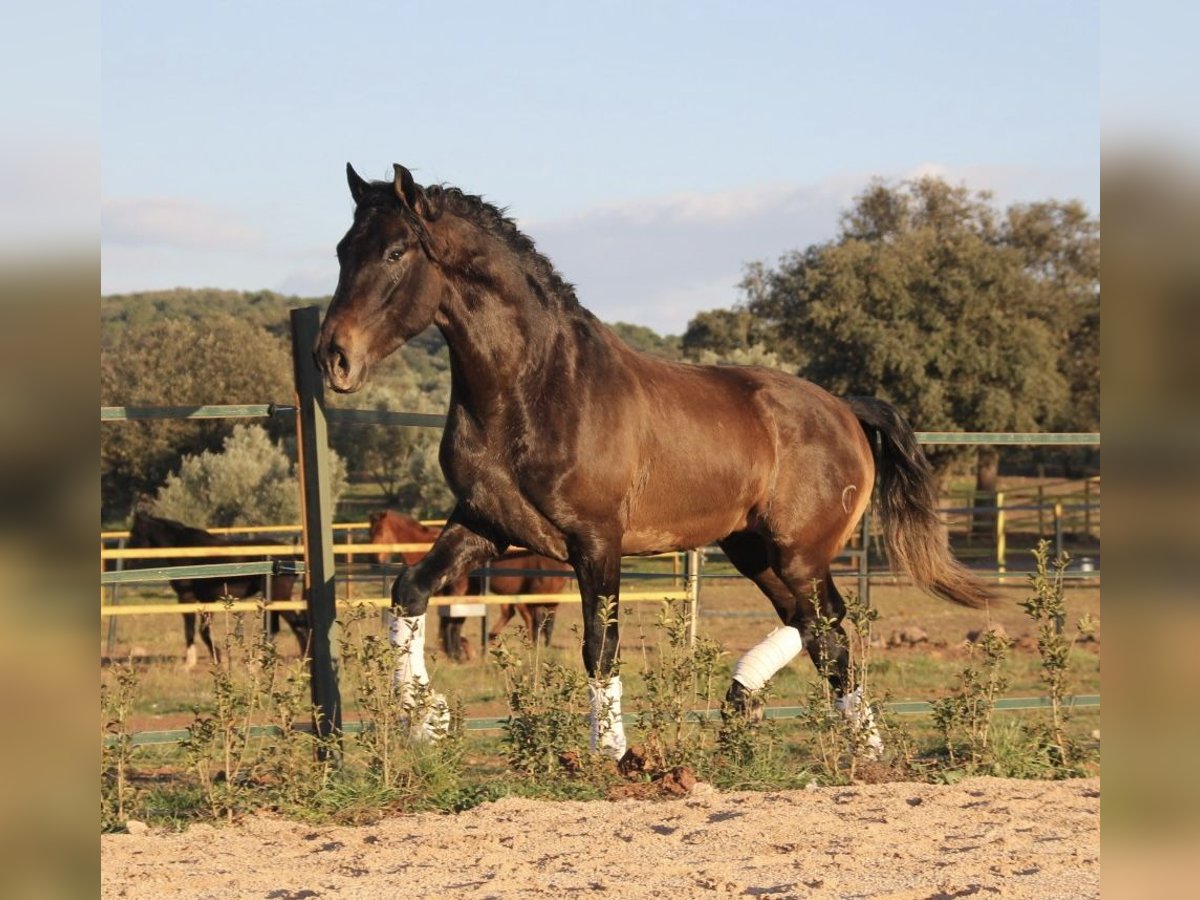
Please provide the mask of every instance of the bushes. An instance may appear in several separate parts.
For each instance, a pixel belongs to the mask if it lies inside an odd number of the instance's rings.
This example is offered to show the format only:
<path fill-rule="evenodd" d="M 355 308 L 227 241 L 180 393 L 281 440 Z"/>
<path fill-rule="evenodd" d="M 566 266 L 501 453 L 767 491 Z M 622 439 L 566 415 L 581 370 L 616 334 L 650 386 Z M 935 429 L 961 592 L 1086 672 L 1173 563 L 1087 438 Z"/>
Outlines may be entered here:
<path fill-rule="evenodd" d="M 243 525 L 292 523 L 300 520 L 299 490 L 295 465 L 290 462 L 283 448 L 272 442 L 264 429 L 256 425 L 236 425 L 220 453 L 207 451 L 183 457 L 178 473 L 169 474 L 158 492 L 153 505 L 154 514 L 198 526 L 219 527 Z M 335 507 L 346 486 L 345 464 L 332 450 L 331 498 Z"/>

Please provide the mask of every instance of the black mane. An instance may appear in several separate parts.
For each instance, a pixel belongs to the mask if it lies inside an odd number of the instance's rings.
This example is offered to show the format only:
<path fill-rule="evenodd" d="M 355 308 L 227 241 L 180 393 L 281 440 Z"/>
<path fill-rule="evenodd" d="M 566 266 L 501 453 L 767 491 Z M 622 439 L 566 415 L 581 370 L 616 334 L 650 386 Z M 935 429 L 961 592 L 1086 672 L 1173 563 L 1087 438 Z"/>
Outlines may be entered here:
<path fill-rule="evenodd" d="M 422 191 L 435 214 L 448 211 L 471 222 L 487 233 L 500 240 L 520 260 L 528 274 L 536 280 L 543 294 L 563 311 L 580 312 L 591 316 L 579 303 L 573 286 L 562 277 L 547 257 L 537 250 L 533 240 L 523 233 L 512 219 L 506 215 L 507 210 L 486 201 L 480 196 L 467 193 L 456 187 L 442 184 L 423 187 Z M 403 207 L 397 199 L 393 182 L 375 181 L 369 183 L 373 195 L 364 202 L 372 206 L 385 206 L 392 209 Z M 420 225 L 416 216 L 411 217 Z"/>

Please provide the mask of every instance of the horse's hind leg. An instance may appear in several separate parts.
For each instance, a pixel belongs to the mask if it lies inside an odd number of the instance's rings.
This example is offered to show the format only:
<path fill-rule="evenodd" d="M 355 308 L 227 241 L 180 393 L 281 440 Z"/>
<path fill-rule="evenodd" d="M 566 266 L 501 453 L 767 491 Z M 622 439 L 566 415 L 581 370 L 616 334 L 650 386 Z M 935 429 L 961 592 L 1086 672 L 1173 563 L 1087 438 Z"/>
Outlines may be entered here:
<path fill-rule="evenodd" d="M 488 632 L 488 640 L 489 644 L 497 640 L 500 633 L 512 618 L 516 607 L 512 604 L 501 604 L 497 618 Z"/>
<path fill-rule="evenodd" d="M 301 658 L 306 657 L 309 649 L 309 635 L 305 613 L 289 611 L 282 611 L 276 614 L 285 620 L 293 632 L 298 642 Z M 279 628 L 277 620 L 272 631 L 278 634 Z"/>
<path fill-rule="evenodd" d="M 757 694 L 769 679 L 799 654 L 803 646 L 796 598 L 774 567 L 778 554 L 778 547 L 756 532 L 737 532 L 718 542 L 730 561 L 741 574 L 753 581 L 771 602 L 783 625 L 746 653 L 735 666 L 731 683 L 726 699 L 736 712 L 758 718 L 762 716 L 762 706 Z"/>
<path fill-rule="evenodd" d="M 206 612 L 200 613 L 199 628 L 200 636 L 209 652 L 209 659 L 213 662 L 220 662 L 220 655 L 214 645 L 211 634 L 211 615 Z"/>
<path fill-rule="evenodd" d="M 826 565 L 824 572 L 820 577 L 814 577 L 797 555 L 792 554 L 790 567 L 784 562 L 779 569 L 779 575 L 797 595 L 799 628 L 805 645 L 818 671 L 828 679 L 834 694 L 836 707 L 855 725 L 870 755 L 878 756 L 883 746 L 869 706 L 863 703 L 861 689 L 851 689 L 849 641 L 841 623 L 846 611 L 845 604 Z M 817 627 L 819 618 L 824 620 L 824 627 Z"/>
<path fill-rule="evenodd" d="M 540 636 L 546 647 L 550 646 L 555 618 L 556 606 L 549 604 L 540 604 L 533 607 L 533 614 L 535 637 Z"/>

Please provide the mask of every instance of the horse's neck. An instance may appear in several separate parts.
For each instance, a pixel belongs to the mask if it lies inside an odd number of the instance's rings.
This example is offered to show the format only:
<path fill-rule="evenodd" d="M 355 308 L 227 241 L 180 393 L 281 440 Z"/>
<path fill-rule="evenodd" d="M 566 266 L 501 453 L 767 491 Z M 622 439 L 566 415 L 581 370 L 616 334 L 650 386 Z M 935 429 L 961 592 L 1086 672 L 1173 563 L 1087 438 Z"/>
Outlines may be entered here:
<path fill-rule="evenodd" d="M 504 398 L 527 386 L 533 373 L 543 373 L 555 355 L 577 349 L 581 334 L 602 329 L 591 315 L 578 307 L 564 304 L 517 263 L 498 264 L 493 278 L 461 282 L 457 289 L 450 292 L 435 321 L 447 343 L 451 357 L 452 401 L 472 409 L 478 416 L 503 405 Z M 600 343 L 608 343 L 599 334 Z"/>

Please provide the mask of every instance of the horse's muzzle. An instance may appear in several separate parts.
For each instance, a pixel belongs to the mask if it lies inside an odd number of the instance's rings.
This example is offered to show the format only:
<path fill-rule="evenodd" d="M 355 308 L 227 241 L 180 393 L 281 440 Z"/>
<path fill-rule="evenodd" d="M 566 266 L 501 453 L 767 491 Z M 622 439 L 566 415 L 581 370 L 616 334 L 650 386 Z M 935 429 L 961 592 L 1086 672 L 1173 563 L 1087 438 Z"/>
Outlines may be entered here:
<path fill-rule="evenodd" d="M 324 374 L 328 385 L 335 391 L 341 393 L 350 393 L 360 389 L 365 379 L 365 365 L 354 365 L 349 353 L 333 338 L 322 335 L 314 352 L 315 363 Z"/>

